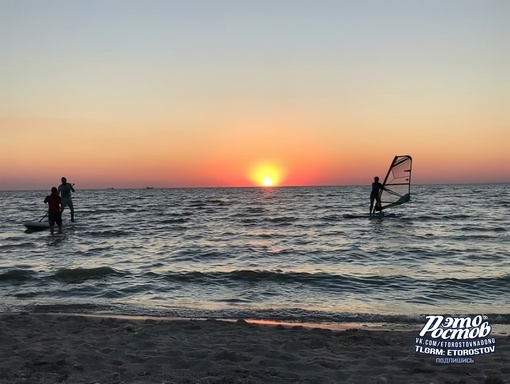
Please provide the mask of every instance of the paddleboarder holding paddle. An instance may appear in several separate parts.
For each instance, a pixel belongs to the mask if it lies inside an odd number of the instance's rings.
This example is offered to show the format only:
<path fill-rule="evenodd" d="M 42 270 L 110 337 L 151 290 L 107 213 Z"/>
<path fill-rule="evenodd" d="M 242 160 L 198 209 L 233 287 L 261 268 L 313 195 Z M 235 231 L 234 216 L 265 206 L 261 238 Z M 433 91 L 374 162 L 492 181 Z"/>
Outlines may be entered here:
<path fill-rule="evenodd" d="M 71 216 L 71 222 L 74 222 L 74 209 L 72 200 L 71 196 L 71 192 L 75 192 L 74 187 L 73 189 L 74 184 L 71 184 L 67 183 L 67 179 L 63 176 L 61 179 L 62 184 L 58 187 L 58 191 L 61 195 L 64 206 L 68 206 L 70 208 Z"/>

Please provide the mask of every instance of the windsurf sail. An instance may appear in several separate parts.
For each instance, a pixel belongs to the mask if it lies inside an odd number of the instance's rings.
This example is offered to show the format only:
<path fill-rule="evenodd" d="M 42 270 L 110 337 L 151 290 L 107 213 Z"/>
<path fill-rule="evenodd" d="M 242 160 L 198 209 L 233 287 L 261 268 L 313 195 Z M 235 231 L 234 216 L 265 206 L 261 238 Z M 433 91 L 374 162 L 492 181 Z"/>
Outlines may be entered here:
<path fill-rule="evenodd" d="M 383 183 L 383 188 L 380 192 L 381 210 L 408 202 L 410 199 L 411 171 L 412 167 L 412 158 L 408 155 L 401 156 L 395 156 L 388 171 Z"/>

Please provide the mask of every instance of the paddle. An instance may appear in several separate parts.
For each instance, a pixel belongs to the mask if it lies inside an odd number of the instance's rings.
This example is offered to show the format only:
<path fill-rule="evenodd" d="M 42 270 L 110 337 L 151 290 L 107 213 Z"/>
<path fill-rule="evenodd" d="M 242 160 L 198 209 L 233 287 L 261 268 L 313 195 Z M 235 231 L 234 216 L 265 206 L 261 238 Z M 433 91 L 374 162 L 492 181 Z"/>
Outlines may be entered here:
<path fill-rule="evenodd" d="M 46 213 L 39 221 L 39 222 L 43 222 L 41 221 L 48 216 L 48 213 Z"/>

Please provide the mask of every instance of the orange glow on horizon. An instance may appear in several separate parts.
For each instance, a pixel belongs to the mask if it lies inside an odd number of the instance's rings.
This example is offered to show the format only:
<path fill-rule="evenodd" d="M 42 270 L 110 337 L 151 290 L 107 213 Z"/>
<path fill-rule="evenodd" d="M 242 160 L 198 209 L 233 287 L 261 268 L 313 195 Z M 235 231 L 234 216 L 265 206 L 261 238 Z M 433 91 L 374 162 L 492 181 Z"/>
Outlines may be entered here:
<path fill-rule="evenodd" d="M 356 127 L 351 130 L 308 131 L 293 120 L 288 122 L 281 120 L 274 122 L 262 119 L 243 126 L 242 121 L 223 125 L 202 125 L 218 129 L 201 130 L 198 123 L 190 125 L 195 129 L 173 131 L 167 128 L 172 123 L 154 122 L 143 124 L 139 122 L 41 118 L 4 118 L 0 117 L 3 138 L 0 142 L 0 190 L 37 189 L 47 190 L 56 185 L 64 175 L 80 189 L 167 187 L 264 187 L 334 185 L 369 185 L 375 176 L 383 177 L 394 154 L 409 153 L 414 157 L 412 184 L 450 183 L 509 182 L 508 131 L 492 131 L 494 135 L 475 134 L 460 147 L 450 147 L 451 139 L 439 144 L 416 130 L 417 143 L 410 138 L 394 144 L 383 137 L 374 141 L 367 141 L 364 136 L 368 129 L 359 129 L 364 134 L 359 136 L 355 121 L 345 125 Z M 72 135 L 56 156 L 47 149 L 54 147 L 54 141 L 72 130 Z M 483 156 L 473 157 L 473 153 L 479 150 Z M 401 137 L 395 128 L 392 137 Z"/>

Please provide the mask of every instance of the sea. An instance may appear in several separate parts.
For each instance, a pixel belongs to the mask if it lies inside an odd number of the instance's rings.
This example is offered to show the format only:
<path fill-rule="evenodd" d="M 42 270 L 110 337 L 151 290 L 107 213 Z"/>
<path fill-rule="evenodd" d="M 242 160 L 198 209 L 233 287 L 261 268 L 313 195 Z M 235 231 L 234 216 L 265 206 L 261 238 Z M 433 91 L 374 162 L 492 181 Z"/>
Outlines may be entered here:
<path fill-rule="evenodd" d="M 76 190 L 73 196 L 76 220 L 71 224 L 69 211 L 65 210 L 63 235 L 51 234 L 49 230 L 29 232 L 23 222 L 45 220 L 44 198 L 50 191 L 0 191 L 0 312 L 61 313 L 163 317 L 190 319 L 250 319 L 264 321 L 323 324 L 423 324 L 425 316 L 433 314 L 470 316 L 483 315 L 493 324 L 510 325 L 510 184 L 477 184 L 473 185 L 412 185 L 410 202 L 388 211 L 384 217 L 368 218 L 370 186 L 231 188 Z"/>

